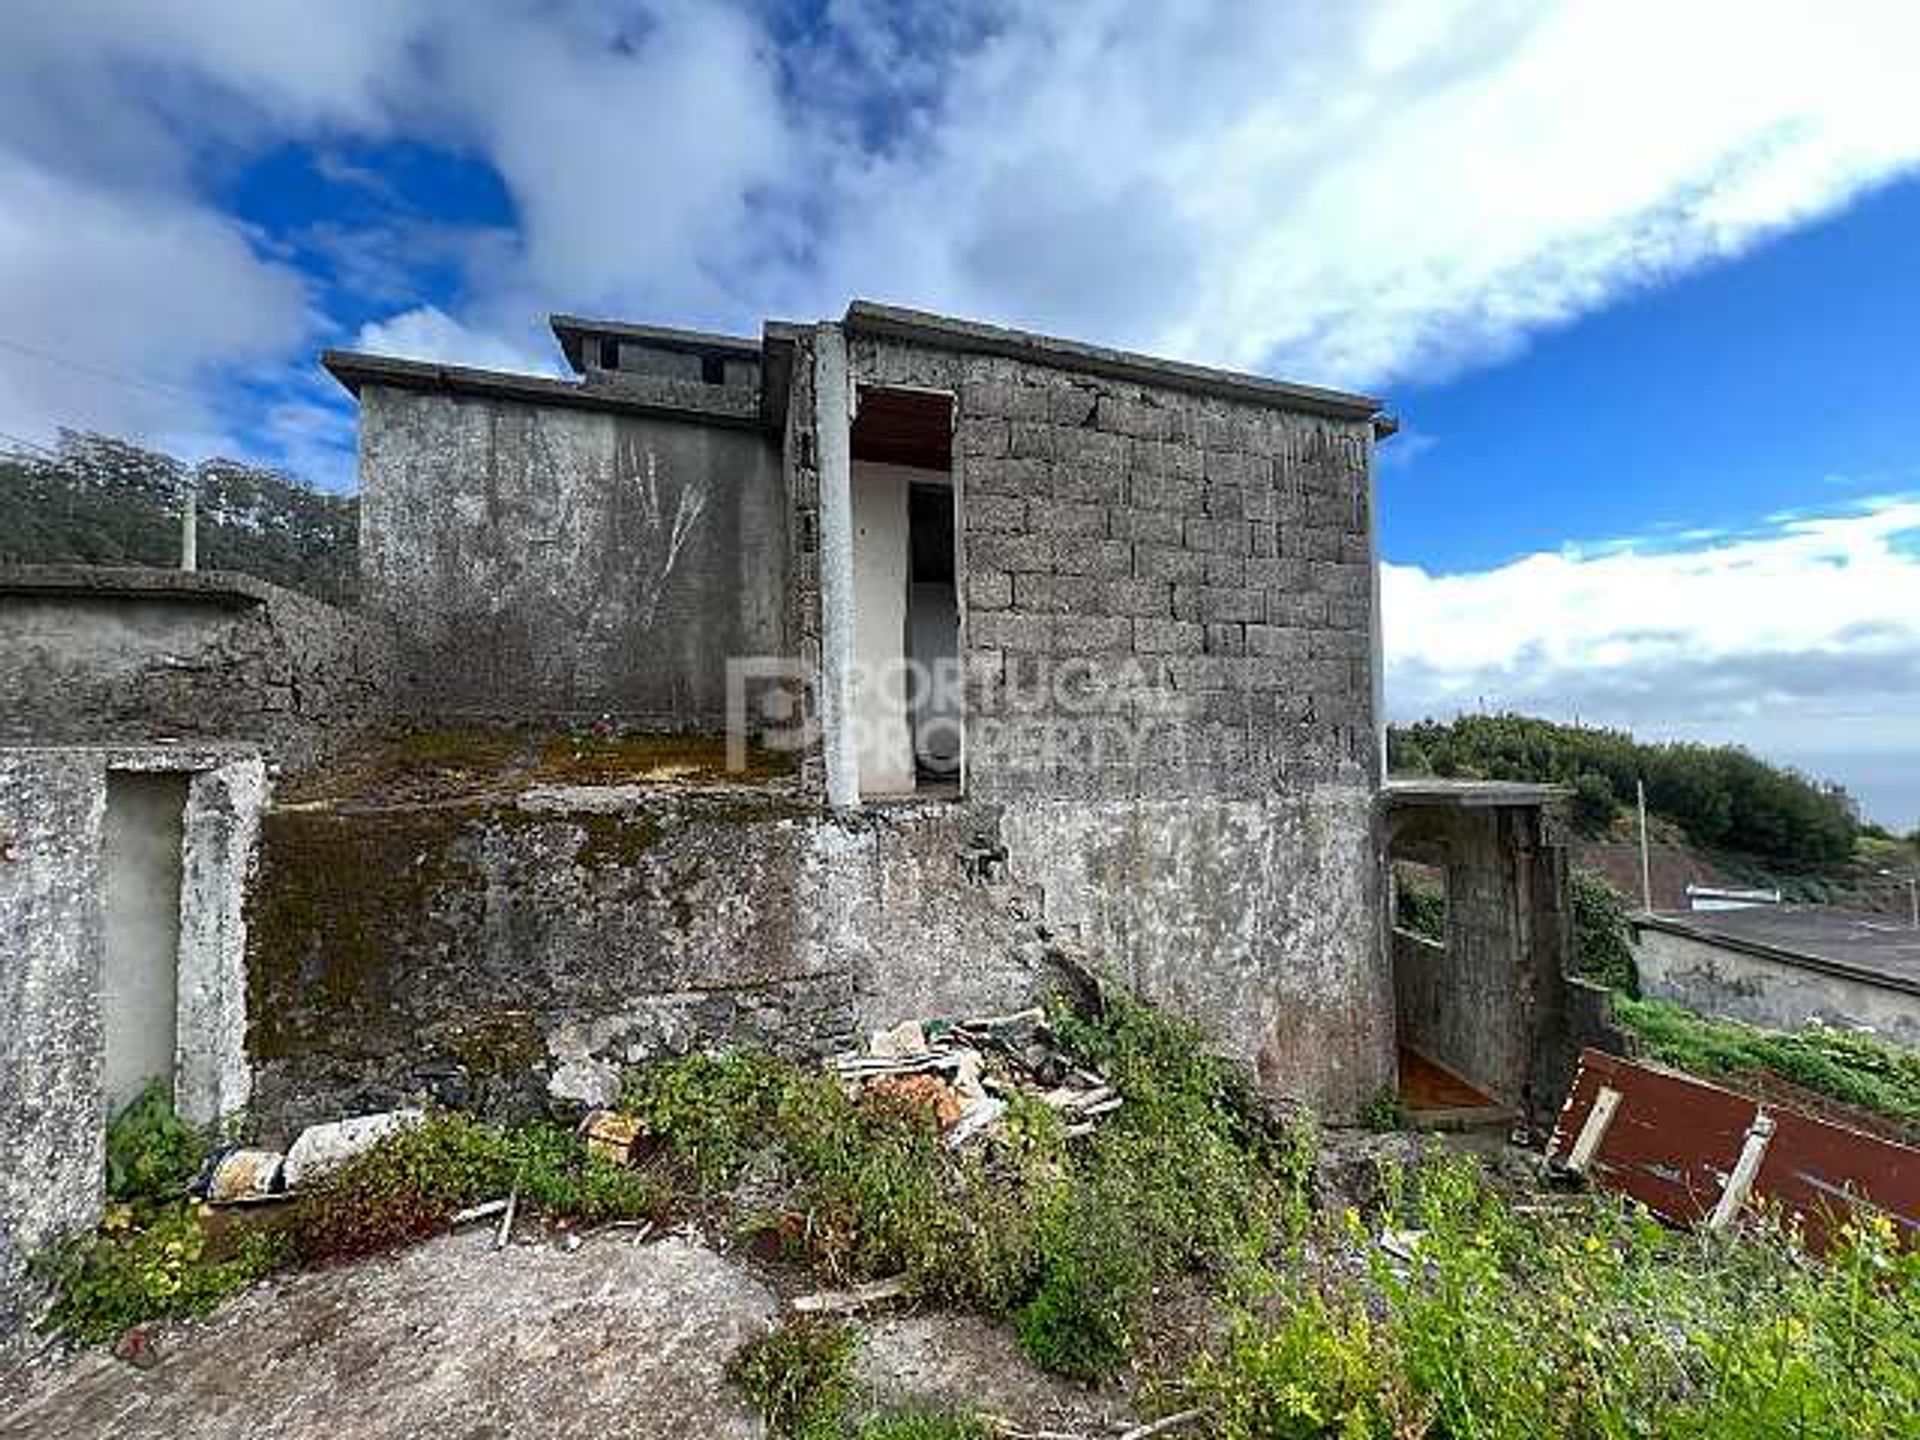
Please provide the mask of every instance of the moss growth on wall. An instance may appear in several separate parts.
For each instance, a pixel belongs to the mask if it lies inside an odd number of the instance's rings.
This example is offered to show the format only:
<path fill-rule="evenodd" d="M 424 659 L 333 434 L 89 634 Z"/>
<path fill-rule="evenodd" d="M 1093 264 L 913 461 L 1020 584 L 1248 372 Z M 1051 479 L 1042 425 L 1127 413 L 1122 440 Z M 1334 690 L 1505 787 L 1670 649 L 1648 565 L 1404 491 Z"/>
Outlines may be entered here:
<path fill-rule="evenodd" d="M 531 780 L 544 783 L 597 785 L 643 783 L 768 783 L 794 774 L 794 756 L 753 746 L 748 749 L 744 769 L 728 769 L 727 737 L 707 735 L 636 734 L 618 735 L 581 734 L 556 736 L 545 743 Z"/>
<path fill-rule="evenodd" d="M 258 876 L 249 893 L 247 910 L 249 1050 L 256 1060 L 281 1058 L 310 1046 L 342 1048 L 341 1026 L 364 1026 L 356 1041 L 398 1020 L 389 990 L 392 957 L 418 941 L 418 928 L 430 923 L 431 899 L 445 886 L 472 874 L 460 843 L 474 817 L 472 811 L 427 809 L 355 815 L 323 811 L 274 810 L 262 817 Z"/>

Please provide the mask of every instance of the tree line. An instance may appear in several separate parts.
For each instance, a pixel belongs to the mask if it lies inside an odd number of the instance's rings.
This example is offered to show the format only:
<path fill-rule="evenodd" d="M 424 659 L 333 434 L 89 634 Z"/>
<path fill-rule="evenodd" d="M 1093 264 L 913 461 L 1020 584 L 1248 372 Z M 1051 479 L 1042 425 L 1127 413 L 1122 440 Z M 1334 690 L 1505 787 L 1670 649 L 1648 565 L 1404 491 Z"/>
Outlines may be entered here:
<path fill-rule="evenodd" d="M 179 560 L 180 509 L 189 483 L 196 491 L 198 563 L 201 569 L 239 571 L 338 604 L 352 604 L 357 584 L 357 499 L 326 493 L 280 472 L 219 458 L 192 467 L 164 453 L 98 434 L 63 430 L 53 451 L 0 453 L 0 563 L 67 563 L 175 566 Z"/>
<path fill-rule="evenodd" d="M 1634 801 L 1636 780 L 1644 782 L 1649 808 L 1684 828 L 1695 845 L 1739 851 L 1796 867 L 1841 863 L 1852 855 L 1861 824 L 1845 790 L 1762 760 L 1738 746 L 1639 742 L 1626 731 L 1564 724 L 1510 713 L 1462 716 L 1450 722 L 1426 720 L 1389 729 L 1389 765 L 1394 772 L 1563 784 L 1573 788 L 1576 820 L 1596 831 Z"/>

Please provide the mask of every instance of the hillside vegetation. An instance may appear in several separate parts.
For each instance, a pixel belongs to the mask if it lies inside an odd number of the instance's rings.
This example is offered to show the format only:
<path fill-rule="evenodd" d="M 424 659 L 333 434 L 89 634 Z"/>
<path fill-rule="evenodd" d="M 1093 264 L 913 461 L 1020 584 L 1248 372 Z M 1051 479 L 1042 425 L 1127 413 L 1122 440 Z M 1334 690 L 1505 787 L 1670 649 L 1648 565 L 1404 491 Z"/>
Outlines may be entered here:
<path fill-rule="evenodd" d="M 1591 832 L 1603 830 L 1619 810 L 1634 803 L 1636 780 L 1644 781 L 1649 809 L 1679 825 L 1695 846 L 1738 852 L 1794 868 L 1841 864 L 1852 857 L 1862 827 L 1844 790 L 1762 760 L 1737 746 L 1641 742 L 1625 731 L 1568 725 L 1512 714 L 1462 716 L 1449 723 L 1428 720 L 1390 730 L 1390 765 L 1394 772 L 1555 783 L 1573 787 L 1575 818 Z"/>
<path fill-rule="evenodd" d="M 201 568 L 239 571 L 336 603 L 352 603 L 357 573 L 357 499 L 322 492 L 279 472 L 217 458 L 191 467 L 166 454 L 98 434 L 65 431 L 52 455 L 0 452 L 0 563 L 59 563 L 173 565 L 178 561 L 181 496 L 190 481 L 198 490 L 198 562 Z"/>

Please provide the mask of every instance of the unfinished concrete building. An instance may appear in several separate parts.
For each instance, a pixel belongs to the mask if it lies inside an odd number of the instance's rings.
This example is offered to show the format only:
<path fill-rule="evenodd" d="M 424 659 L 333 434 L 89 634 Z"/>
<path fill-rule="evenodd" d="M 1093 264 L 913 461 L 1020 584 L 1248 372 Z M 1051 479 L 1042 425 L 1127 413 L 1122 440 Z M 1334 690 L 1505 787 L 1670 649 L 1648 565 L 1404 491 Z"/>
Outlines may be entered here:
<path fill-rule="evenodd" d="M 1553 1040 L 1565 922 L 1548 893 L 1565 875 L 1538 796 L 1462 817 L 1461 798 L 1403 797 L 1390 825 L 1383 782 L 1372 448 L 1392 426 L 1375 400 L 858 302 L 837 322 L 767 325 L 758 341 L 555 317 L 571 381 L 333 352 L 324 364 L 360 403 L 361 608 L 347 614 L 232 576 L 0 575 L 0 606 L 34 618 L 0 633 L 11 698 L 0 762 L 0 926 L 10 946 L 4 993 L 34 1064 L 8 1068 L 0 1174 L 58 1176 L 9 1189 L 1 1266 L 96 1203 L 100 1129 L 135 1072 L 158 1067 L 192 1114 L 248 1107 L 268 1130 L 423 1098 L 498 1110 L 609 1096 L 622 1064 L 690 1046 L 748 1042 L 814 1055 L 898 1018 L 1014 1009 L 1084 963 L 1197 1020 L 1266 1090 L 1345 1120 L 1395 1085 L 1403 1042 L 1514 1111 L 1557 1104 L 1536 1055 Z M 1389 843 L 1479 858 L 1499 894 L 1458 904 L 1465 944 L 1411 972 L 1386 915 Z M 102 606 L 153 652 L 134 665 L 100 636 Z M 126 984 L 176 995 L 119 1021 Z M 127 960 L 112 937 L 137 932 L 153 942 Z"/>

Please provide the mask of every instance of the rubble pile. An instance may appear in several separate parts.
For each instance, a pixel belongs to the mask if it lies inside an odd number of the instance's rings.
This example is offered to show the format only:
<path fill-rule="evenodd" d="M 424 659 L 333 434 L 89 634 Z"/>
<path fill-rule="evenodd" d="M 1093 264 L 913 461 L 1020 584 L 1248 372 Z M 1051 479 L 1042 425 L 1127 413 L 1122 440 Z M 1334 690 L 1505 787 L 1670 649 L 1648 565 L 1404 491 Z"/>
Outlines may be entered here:
<path fill-rule="evenodd" d="M 1004 1016 L 963 1021 L 910 1020 L 869 1035 L 860 1049 L 833 1056 L 826 1063 L 854 1096 L 892 1097 L 927 1108 L 936 1115 L 946 1144 L 954 1149 L 998 1130 L 1013 1096 L 1026 1093 L 1060 1113 L 1070 1136 L 1090 1133 L 1099 1118 L 1120 1108 L 1121 1098 L 1100 1074 L 1072 1062 L 1060 1049 L 1039 1008 Z"/>

